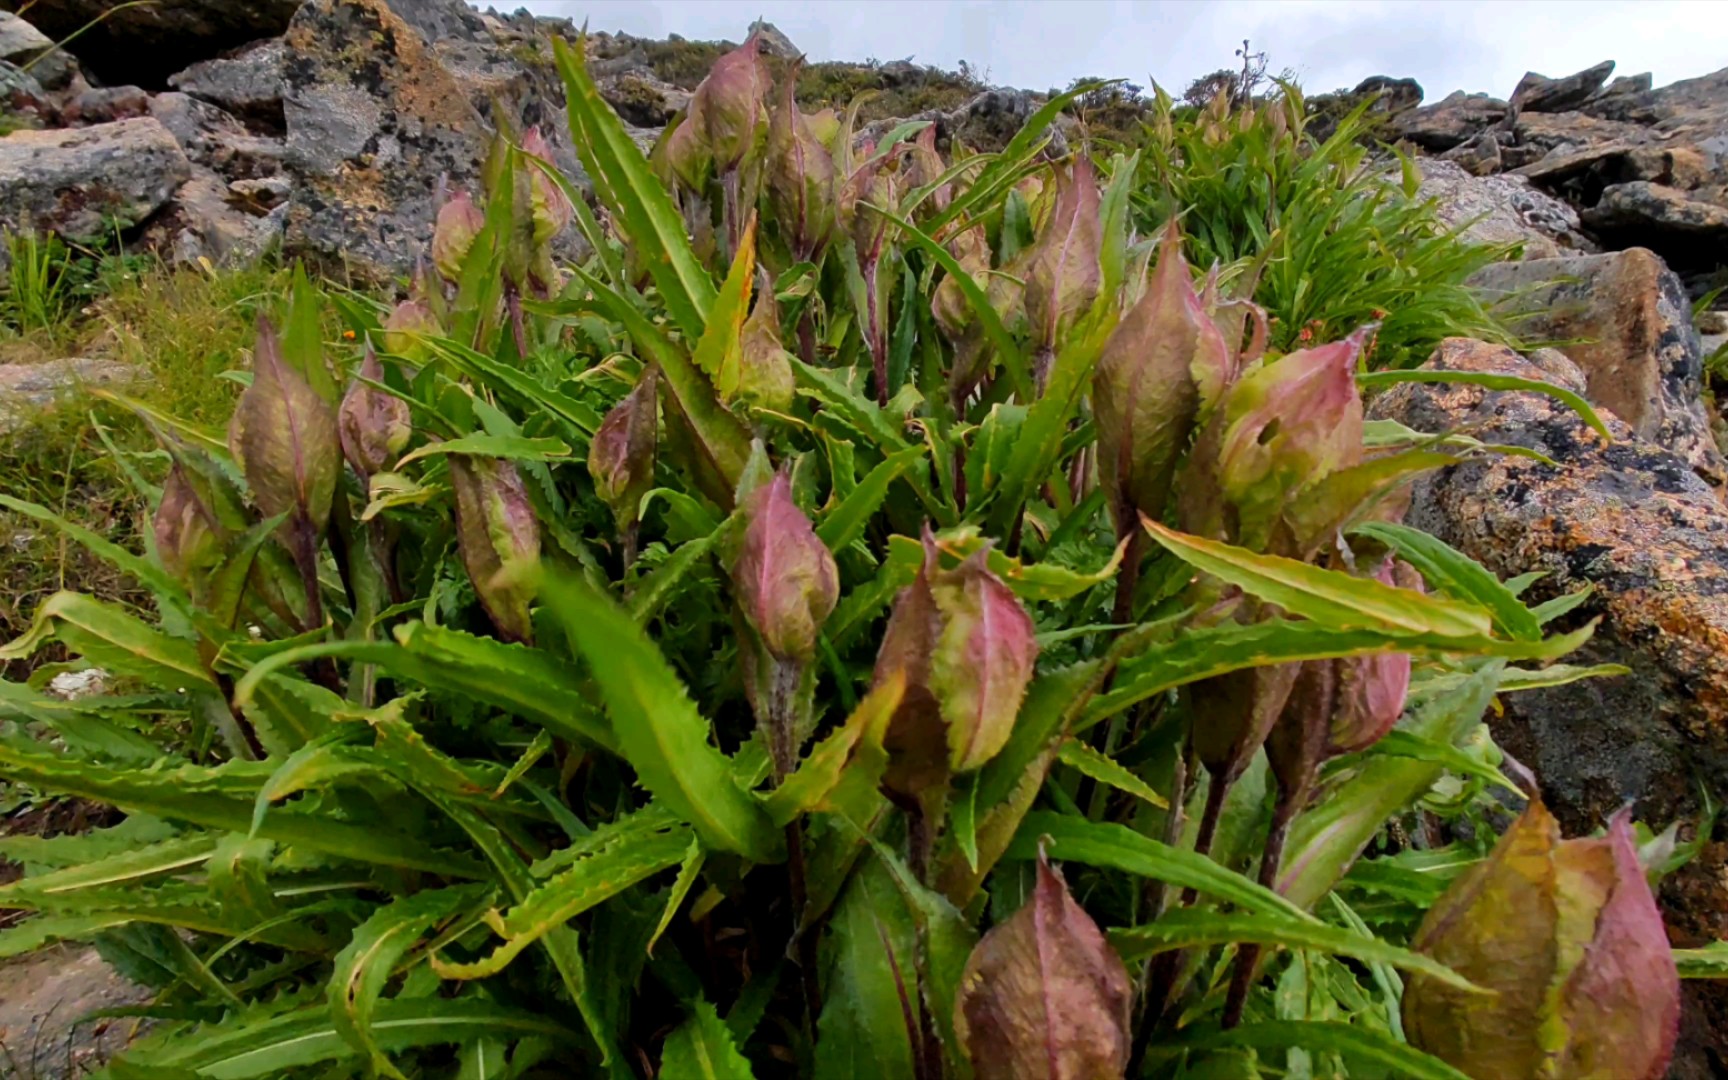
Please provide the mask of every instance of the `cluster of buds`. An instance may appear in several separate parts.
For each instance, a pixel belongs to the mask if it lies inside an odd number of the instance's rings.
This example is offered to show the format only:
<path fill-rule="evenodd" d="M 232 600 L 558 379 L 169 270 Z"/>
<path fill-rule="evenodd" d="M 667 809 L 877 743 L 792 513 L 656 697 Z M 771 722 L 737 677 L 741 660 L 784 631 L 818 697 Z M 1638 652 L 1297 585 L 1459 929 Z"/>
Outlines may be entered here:
<path fill-rule="evenodd" d="M 511 196 L 511 220 L 501 238 L 504 248 L 504 272 L 513 289 L 545 296 L 555 291 L 561 282 L 552 257 L 552 242 L 573 223 L 576 209 L 565 189 L 551 176 L 553 149 L 537 125 L 523 134 L 519 148 L 512 153 L 500 137 L 485 174 L 488 186 L 508 185 Z M 431 245 L 433 264 L 446 283 L 459 283 L 471 252 L 486 226 L 486 215 L 467 191 L 457 190 L 444 201 L 437 214 Z"/>
<path fill-rule="evenodd" d="M 987 546 L 952 570 L 941 569 L 935 537 L 926 529 L 923 539 L 925 558 L 916 580 L 897 595 L 874 667 L 878 686 L 897 672 L 904 676 L 906 690 L 885 736 L 891 759 L 885 784 L 894 794 L 916 798 L 934 789 L 945 789 L 950 776 L 978 769 L 995 756 L 1009 739 L 1038 654 L 1033 621 L 1007 586 L 987 566 Z"/>
<path fill-rule="evenodd" d="M 1627 814 L 1617 815 L 1604 837 L 1563 840 L 1556 820 L 1536 801 L 1503 837 L 1489 858 L 1459 877 L 1428 913 L 1412 945 L 1493 994 L 1468 993 L 1418 974 L 1409 977 L 1403 1000 L 1403 1024 L 1412 1043 L 1473 1077 L 1565 1077 L 1586 1080 L 1653 1080 L 1664 1075 L 1675 1042 L 1681 1005 L 1679 981 L 1662 920 L 1638 857 Z"/>

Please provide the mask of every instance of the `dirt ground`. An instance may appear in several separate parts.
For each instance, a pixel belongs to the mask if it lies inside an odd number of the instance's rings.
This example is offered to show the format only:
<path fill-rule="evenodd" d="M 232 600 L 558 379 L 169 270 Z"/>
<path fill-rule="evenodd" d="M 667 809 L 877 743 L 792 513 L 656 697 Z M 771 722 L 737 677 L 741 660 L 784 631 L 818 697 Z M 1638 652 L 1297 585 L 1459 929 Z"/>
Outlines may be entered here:
<path fill-rule="evenodd" d="M 141 1003 L 149 992 L 124 980 L 89 946 L 54 946 L 15 960 L 0 963 L 0 1077 L 4 1080 L 58 1080 L 79 1076 L 125 1046 L 136 1021 L 125 1019 L 79 1022 L 91 1011 Z"/>

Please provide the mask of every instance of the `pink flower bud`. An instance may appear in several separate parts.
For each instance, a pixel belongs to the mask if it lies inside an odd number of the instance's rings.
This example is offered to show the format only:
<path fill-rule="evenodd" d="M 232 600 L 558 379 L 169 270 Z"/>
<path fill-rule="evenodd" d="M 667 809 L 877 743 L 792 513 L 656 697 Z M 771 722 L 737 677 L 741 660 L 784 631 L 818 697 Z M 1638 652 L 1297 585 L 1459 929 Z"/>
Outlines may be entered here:
<path fill-rule="evenodd" d="M 670 188 L 675 181 L 689 191 L 699 193 L 706 187 L 713 159 L 705 141 L 699 121 L 687 114 L 677 120 L 656 144 L 651 160 L 663 182 Z"/>
<path fill-rule="evenodd" d="M 221 560 L 222 548 L 219 527 L 210 509 L 194 488 L 180 465 L 175 464 L 170 471 L 152 524 L 158 559 L 171 576 L 192 590 L 199 590 L 205 576 L 217 568 Z"/>
<path fill-rule="evenodd" d="M 1163 516 L 1181 456 L 1188 447 L 1205 402 L 1201 388 L 1213 393 L 1236 378 L 1236 355 L 1203 309 L 1182 251 L 1181 235 L 1173 223 L 1165 229 L 1158 262 L 1145 291 L 1108 339 L 1094 375 L 1093 402 L 1097 423 L 1100 471 L 1119 536 L 1137 530 L 1141 513 L 1156 519 Z"/>
<path fill-rule="evenodd" d="M 893 174 L 884 167 L 888 159 L 884 159 L 862 166 L 842 184 L 839 202 L 839 219 L 849 232 L 861 264 L 871 265 L 879 261 L 889 225 L 888 219 L 869 207 L 876 207 L 892 213 L 896 210 L 899 190 Z M 873 148 L 867 145 L 862 152 L 866 160 L 873 152 Z"/>
<path fill-rule="evenodd" d="M 831 154 L 816 135 L 810 123 L 796 104 L 794 92 L 799 65 L 795 63 L 784 79 L 784 94 L 772 117 L 768 137 L 768 192 L 770 207 L 796 259 L 814 261 L 829 242 L 835 227 L 835 168 Z"/>
<path fill-rule="evenodd" d="M 740 351 L 739 396 L 754 407 L 779 412 L 789 409 L 795 397 L 795 381 L 789 355 L 782 345 L 779 327 L 780 315 L 771 280 L 764 270 L 754 309 L 741 328 L 739 345 Z"/>
<path fill-rule="evenodd" d="M 366 477 L 390 470 L 412 434 L 410 406 L 401 399 L 356 380 L 349 387 L 338 410 L 338 430 L 344 456 L 361 476 Z M 359 374 L 371 382 L 383 382 L 384 371 L 375 354 L 368 347 Z"/>
<path fill-rule="evenodd" d="M 431 247 L 434 264 L 445 279 L 453 282 L 460 279 L 463 264 L 476 238 L 485 225 L 485 216 L 465 191 L 458 191 L 446 201 L 437 216 Z"/>
<path fill-rule="evenodd" d="M 451 486 L 454 491 L 458 548 L 478 598 L 502 638 L 523 643 L 533 638 L 530 608 L 534 595 L 533 572 L 541 555 L 538 522 L 520 474 L 511 461 L 452 453 L 448 457 Z"/>
<path fill-rule="evenodd" d="M 700 126 L 707 147 L 720 171 L 735 170 L 756 145 L 766 126 L 766 101 L 771 78 L 759 50 L 759 37 L 753 33 L 743 45 L 719 58 L 694 93 L 689 112 Z"/>
<path fill-rule="evenodd" d="M 1291 353 L 1239 379 L 1225 401 L 1225 426 L 1219 457 L 1219 481 L 1224 495 L 1248 517 L 1276 516 L 1296 492 L 1317 482 L 1334 471 L 1358 463 L 1362 453 L 1363 409 L 1354 374 L 1365 336 L 1360 331 L 1343 341 Z"/>
<path fill-rule="evenodd" d="M 1628 816 L 1616 815 L 1605 837 L 1562 840 L 1557 822 L 1539 802 L 1533 802 L 1485 860 L 1457 879 L 1427 915 L 1412 945 L 1495 995 L 1468 994 L 1418 974 L 1407 977 L 1402 1020 L 1411 1043 L 1469 1075 L 1483 1077 L 1563 1077 L 1581 1080 L 1655 1080 L 1664 1074 L 1676 1038 L 1680 1009 L 1680 984 L 1661 917 L 1638 859 Z"/>
<path fill-rule="evenodd" d="M 595 435 L 588 454 L 587 465 L 598 495 L 612 510 L 621 531 L 627 531 L 637 523 L 641 499 L 653 486 L 658 434 L 658 367 L 651 365 L 644 370 L 635 387 L 609 411 Z"/>
<path fill-rule="evenodd" d="M 905 759 L 901 774 L 929 779 L 949 772 L 961 773 L 977 769 L 994 757 L 1011 735 L 1038 653 L 1032 620 L 1005 584 L 988 569 L 986 548 L 952 570 L 940 570 L 934 536 L 925 531 L 925 563 L 915 581 L 898 595 L 876 660 L 875 677 L 878 684 L 895 671 L 905 672 L 907 691 L 888 733 L 889 748 Z"/>
<path fill-rule="evenodd" d="M 444 330 L 437 317 L 428 305 L 422 300 L 411 298 L 398 304 L 383 323 L 384 345 L 388 353 L 424 363 L 427 350 L 417 337 L 424 336 L 435 337 L 443 335 Z"/>
<path fill-rule="evenodd" d="M 274 328 L 261 320 L 254 358 L 253 381 L 242 394 L 229 423 L 229 447 L 251 490 L 253 501 L 266 517 L 289 512 L 321 532 L 328 519 L 340 470 L 341 450 L 335 413 L 299 372 L 285 362 Z"/>
<path fill-rule="evenodd" d="M 1026 308 L 1036 348 L 1047 355 L 1097 298 L 1101 285 L 1102 225 L 1100 215 L 1100 195 L 1089 157 L 1081 153 L 1069 169 L 1056 169 L 1055 201 L 1031 250 L 1030 262 L 1024 275 Z"/>
<path fill-rule="evenodd" d="M 919 133 L 911 148 L 906 178 L 906 186 L 909 192 L 936 183 L 948 169 L 936 148 L 936 126 L 932 124 Z M 953 199 L 952 182 L 937 187 L 921 205 L 921 209 L 926 212 L 938 212 L 946 208 Z"/>
<path fill-rule="evenodd" d="M 1124 1076 L 1130 1054 L 1132 987 L 1126 969 L 1093 920 L 1072 897 L 1059 873 L 1040 854 L 1034 894 L 1014 915 L 985 934 L 968 959 L 961 977 L 955 1012 L 955 1030 L 978 1080 L 1083 1080 Z"/>
<path fill-rule="evenodd" d="M 539 168 L 529 163 L 523 163 L 529 174 L 529 189 L 535 242 L 544 244 L 567 228 L 574 219 L 574 207 L 565 191 Z M 536 124 L 529 128 L 522 141 L 522 151 L 548 164 L 552 163 L 552 149 Z"/>
<path fill-rule="evenodd" d="M 780 659 L 807 662 L 814 656 L 819 630 L 838 602 L 838 571 L 832 555 L 816 534 L 809 520 L 793 501 L 789 476 L 782 472 L 747 496 L 745 534 L 731 574 L 741 610 L 771 654 Z"/>

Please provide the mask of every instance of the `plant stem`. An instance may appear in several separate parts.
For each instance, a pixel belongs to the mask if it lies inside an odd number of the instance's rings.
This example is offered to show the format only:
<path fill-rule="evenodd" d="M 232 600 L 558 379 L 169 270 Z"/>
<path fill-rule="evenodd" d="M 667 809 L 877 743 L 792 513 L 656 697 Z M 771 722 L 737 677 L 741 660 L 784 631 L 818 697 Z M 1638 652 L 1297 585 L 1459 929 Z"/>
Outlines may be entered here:
<path fill-rule="evenodd" d="M 1149 1043 L 1152 1028 L 1164 1012 L 1174 984 L 1174 964 L 1165 958 L 1172 954 L 1162 954 L 1146 961 L 1142 968 L 1142 990 L 1139 1013 L 1131 1053 L 1129 1075 L 1138 1075 L 1139 1067 Z M 1179 843 L 1184 826 L 1183 809 L 1187 795 L 1189 765 L 1186 739 L 1179 748 L 1173 767 L 1163 841 L 1172 846 Z M 1149 878 L 1142 894 L 1142 922 L 1154 922 L 1164 913 L 1168 896 L 1167 885 L 1161 880 Z"/>
<path fill-rule="evenodd" d="M 1275 888 L 1291 824 L 1311 785 L 1312 771 L 1309 776 L 1292 789 L 1281 787 L 1261 861 L 1258 879 L 1260 884 L 1269 889 Z M 1244 945 L 1238 955 L 1221 1022 L 1226 1031 L 1240 1024 L 1246 998 L 1258 966 L 1261 951 L 1258 946 Z"/>
<path fill-rule="evenodd" d="M 1148 539 L 1144 531 L 1136 523 L 1129 537 L 1123 563 L 1117 577 L 1117 593 L 1112 616 L 1112 622 L 1120 625 L 1132 622 L 1134 595 L 1137 589 L 1140 576 L 1140 565 L 1144 557 L 1145 545 Z"/>
<path fill-rule="evenodd" d="M 886 336 L 880 323 L 879 282 L 879 259 L 871 257 L 861 267 L 865 283 L 866 299 L 866 316 L 878 404 L 885 407 L 889 400 L 889 390 L 887 376 L 887 345 Z"/>

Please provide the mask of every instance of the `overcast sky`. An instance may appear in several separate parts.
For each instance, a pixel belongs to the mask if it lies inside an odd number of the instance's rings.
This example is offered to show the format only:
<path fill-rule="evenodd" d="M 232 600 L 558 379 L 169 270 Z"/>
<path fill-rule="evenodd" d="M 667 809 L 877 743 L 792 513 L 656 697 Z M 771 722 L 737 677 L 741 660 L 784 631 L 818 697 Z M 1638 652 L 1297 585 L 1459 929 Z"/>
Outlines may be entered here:
<path fill-rule="evenodd" d="M 1035 89 L 1064 86 L 1078 76 L 1125 77 L 1140 84 L 1152 77 L 1178 94 L 1195 76 L 1238 63 L 1232 54 L 1244 37 L 1268 53 L 1273 71 L 1291 67 L 1311 93 L 1347 87 L 1372 74 L 1416 77 L 1432 102 L 1459 88 L 1507 96 L 1526 69 L 1557 77 L 1612 58 L 1618 75 L 1652 71 L 1658 85 L 1728 67 L 1728 0 L 1235 0 L 1216 2 L 1125 0 L 525 0 L 530 10 L 589 22 L 590 28 L 653 37 L 740 40 L 747 25 L 759 15 L 776 25 L 814 60 L 914 59 L 952 69 L 963 59 L 986 71 L 993 83 Z"/>

